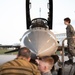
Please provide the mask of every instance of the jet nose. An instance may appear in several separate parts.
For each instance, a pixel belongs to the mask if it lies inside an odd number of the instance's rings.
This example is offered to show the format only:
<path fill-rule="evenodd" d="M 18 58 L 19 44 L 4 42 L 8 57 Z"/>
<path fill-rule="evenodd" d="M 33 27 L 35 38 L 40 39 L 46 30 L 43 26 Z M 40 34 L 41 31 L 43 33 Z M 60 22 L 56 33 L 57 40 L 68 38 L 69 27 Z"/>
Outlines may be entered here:
<path fill-rule="evenodd" d="M 49 54 L 49 56 L 55 53 L 57 49 L 58 46 L 57 41 L 57 40 L 54 35 L 50 30 L 40 29 L 36 29 L 38 30 L 34 29 L 32 30 L 25 34 L 25 35 L 22 40 L 22 44 L 27 47 L 35 54 L 38 56 L 48 56 Z"/>

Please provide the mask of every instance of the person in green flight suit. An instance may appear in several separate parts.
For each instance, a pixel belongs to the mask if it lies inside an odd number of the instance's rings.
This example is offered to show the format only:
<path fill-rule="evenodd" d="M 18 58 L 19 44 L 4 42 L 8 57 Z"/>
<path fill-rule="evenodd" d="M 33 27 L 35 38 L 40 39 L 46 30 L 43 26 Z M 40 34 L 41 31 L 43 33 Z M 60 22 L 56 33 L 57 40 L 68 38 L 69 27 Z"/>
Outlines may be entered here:
<path fill-rule="evenodd" d="M 68 49 L 68 56 L 69 60 L 67 62 L 73 63 L 73 56 L 75 56 L 75 32 L 73 26 L 71 24 L 71 19 L 67 17 L 68 18 L 64 18 L 64 24 L 67 25 L 66 30 L 67 41 Z"/>

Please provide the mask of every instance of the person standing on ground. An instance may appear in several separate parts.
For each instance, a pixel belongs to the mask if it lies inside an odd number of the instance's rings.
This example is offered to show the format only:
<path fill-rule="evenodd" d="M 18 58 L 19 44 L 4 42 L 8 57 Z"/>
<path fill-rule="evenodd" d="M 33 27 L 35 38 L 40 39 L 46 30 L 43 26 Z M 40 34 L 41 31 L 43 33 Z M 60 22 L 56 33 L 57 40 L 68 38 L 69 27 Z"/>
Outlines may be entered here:
<path fill-rule="evenodd" d="M 19 50 L 17 58 L 13 60 L 9 61 L 1 66 L 0 69 L 0 75 L 41 75 L 39 69 L 38 71 L 38 67 L 30 62 L 31 57 L 31 53 L 29 49 L 26 47 L 21 47 L 23 48 L 19 48 L 21 49 Z"/>
<path fill-rule="evenodd" d="M 73 63 L 73 55 L 75 55 L 75 41 L 74 43 L 75 37 L 75 32 L 73 26 L 69 23 L 71 23 L 71 19 L 67 17 L 68 18 L 64 18 L 64 24 L 67 25 L 66 30 L 67 41 L 68 47 L 68 58 L 69 58 L 68 62 Z"/>

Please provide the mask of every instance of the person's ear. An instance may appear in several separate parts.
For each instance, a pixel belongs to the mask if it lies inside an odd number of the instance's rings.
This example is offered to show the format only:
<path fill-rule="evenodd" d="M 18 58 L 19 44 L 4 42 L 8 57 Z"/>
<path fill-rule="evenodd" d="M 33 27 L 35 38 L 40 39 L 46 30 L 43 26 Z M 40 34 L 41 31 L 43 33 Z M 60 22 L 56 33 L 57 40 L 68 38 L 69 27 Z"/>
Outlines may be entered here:
<path fill-rule="evenodd" d="M 29 62 L 31 58 L 29 56 L 28 60 Z"/>
<path fill-rule="evenodd" d="M 53 67 L 53 65 L 50 65 L 50 69 L 54 68 Z"/>

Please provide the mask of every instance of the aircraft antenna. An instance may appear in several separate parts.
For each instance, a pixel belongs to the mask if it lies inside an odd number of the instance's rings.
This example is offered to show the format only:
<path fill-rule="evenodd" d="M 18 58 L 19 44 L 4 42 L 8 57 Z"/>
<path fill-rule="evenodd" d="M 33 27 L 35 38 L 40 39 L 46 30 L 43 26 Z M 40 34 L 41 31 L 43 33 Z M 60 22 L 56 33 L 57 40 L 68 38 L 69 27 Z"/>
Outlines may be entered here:
<path fill-rule="evenodd" d="M 41 19 L 41 8 L 39 8 L 39 15 Z"/>

